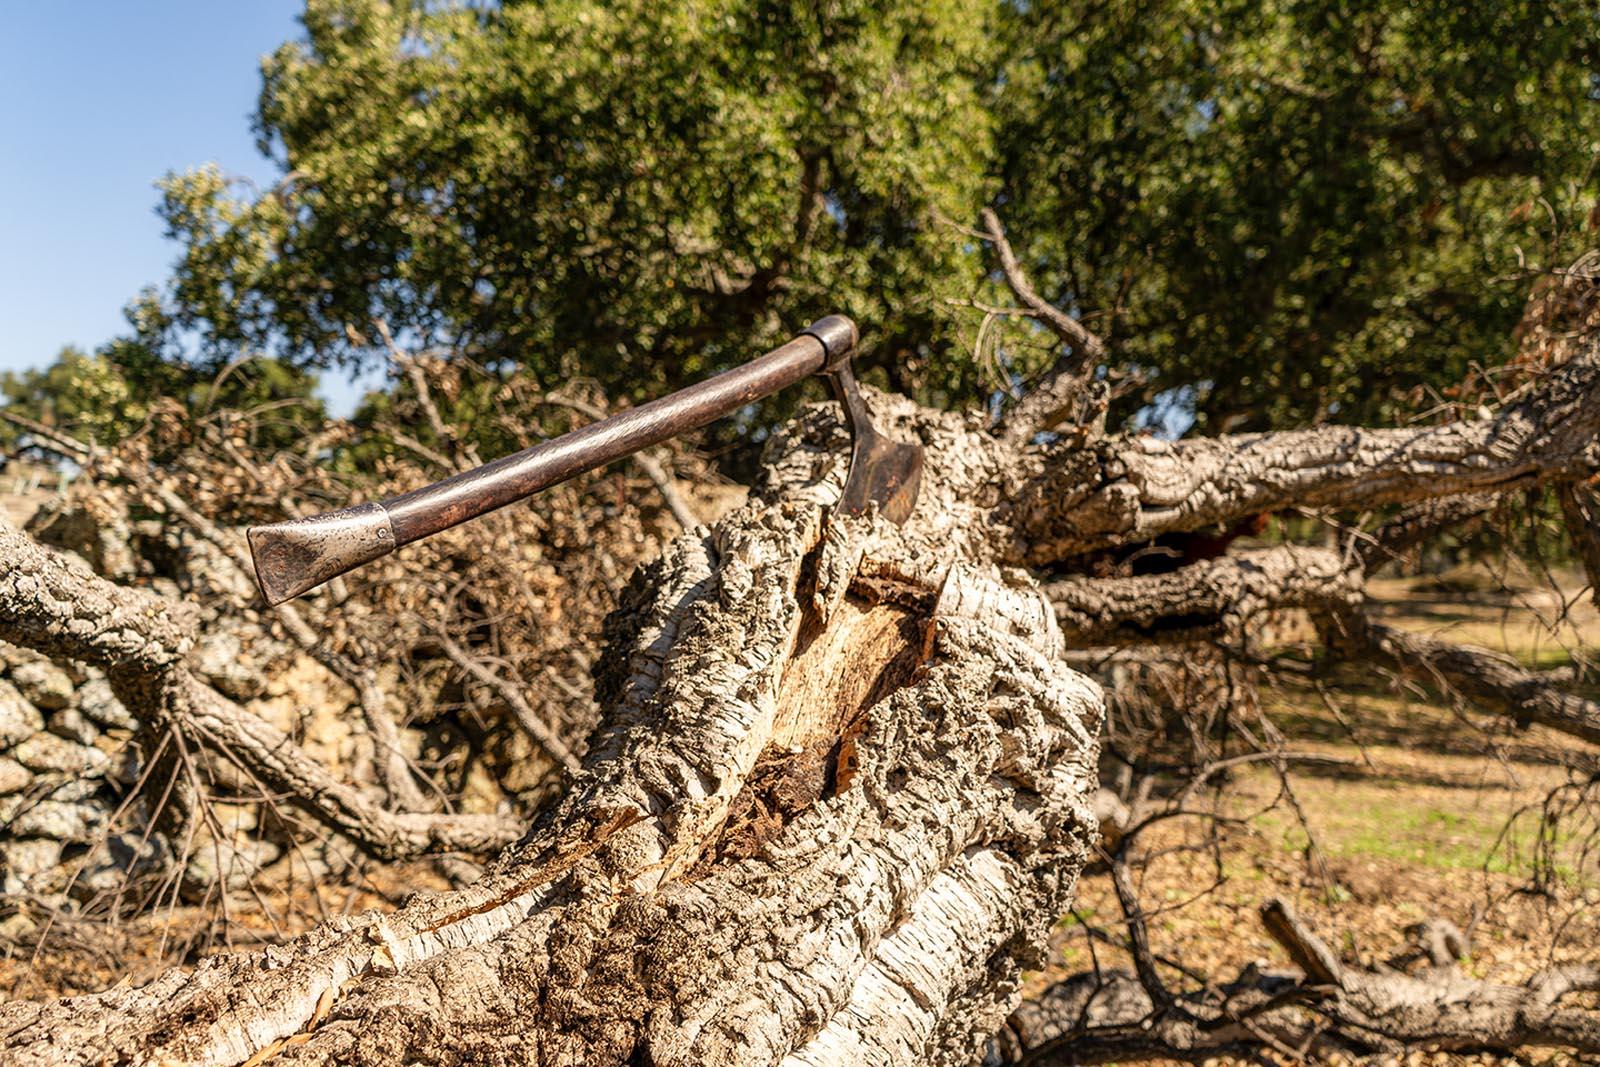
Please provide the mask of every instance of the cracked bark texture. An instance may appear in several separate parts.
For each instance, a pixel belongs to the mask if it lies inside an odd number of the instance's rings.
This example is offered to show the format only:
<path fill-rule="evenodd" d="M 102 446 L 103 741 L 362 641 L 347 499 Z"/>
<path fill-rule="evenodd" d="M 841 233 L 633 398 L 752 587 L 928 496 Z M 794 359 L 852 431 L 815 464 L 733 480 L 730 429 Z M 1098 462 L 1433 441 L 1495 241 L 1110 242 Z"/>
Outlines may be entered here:
<path fill-rule="evenodd" d="M 1247 625 L 1267 612 L 1291 608 L 1310 608 L 1319 613 L 1353 608 L 1361 599 L 1362 575 L 1337 553 L 1324 549 L 1288 545 L 1233 554 L 1189 565 L 1164 574 L 1108 579 L 1072 576 L 1048 583 L 1045 590 L 1054 607 L 1066 641 L 1075 646 L 1200 640 L 1207 636 L 1236 638 L 1246 636 Z"/>
<path fill-rule="evenodd" d="M 762 485 L 742 510 L 684 534 L 640 574 L 607 626 L 608 652 L 594 678 L 603 716 L 564 798 L 529 829 L 384 812 L 195 680 L 182 662 L 189 629 L 163 606 L 79 572 L 15 534 L 0 534 L 0 549 L 19 562 L 0 579 L 0 638 L 106 664 L 130 703 L 158 723 L 249 751 L 253 770 L 380 855 L 505 846 L 477 883 L 455 893 L 415 898 L 393 914 L 339 918 L 288 944 L 168 973 L 142 989 L 0 1007 L 0 1049 L 16 1064 L 747 1064 L 969 1064 L 983 1057 L 1098 838 L 1092 808 L 1103 695 L 1065 662 L 1068 645 L 1238 636 L 1263 611 L 1295 604 L 1312 610 L 1359 654 L 1400 658 L 1471 697 L 1597 741 L 1597 714 L 1474 652 L 1381 628 L 1360 614 L 1361 553 L 1290 547 L 1236 552 L 1161 575 L 1106 579 L 1056 574 L 1046 588 L 1021 567 L 1290 507 L 1366 508 L 1457 496 L 1464 506 L 1403 516 L 1392 543 L 1403 548 L 1420 528 L 1473 515 L 1491 497 L 1541 480 L 1582 482 L 1600 465 L 1600 364 L 1589 350 L 1495 416 L 1412 430 L 1324 429 L 1171 443 L 1141 437 L 1026 445 L 991 435 L 982 417 L 940 414 L 873 393 L 874 416 L 892 436 L 925 443 L 928 475 L 908 526 L 832 516 L 850 449 L 832 408 L 813 408 L 773 435 Z"/>
<path fill-rule="evenodd" d="M 1029 452 L 1030 472 L 1014 490 L 1009 513 L 1017 559 L 1034 565 L 1064 559 L 1105 546 L 1141 542 L 1170 531 L 1185 531 L 1291 507 L 1369 508 L 1460 494 L 1502 493 L 1541 481 L 1588 478 L 1600 467 L 1600 352 L 1591 344 L 1551 374 L 1535 393 L 1491 416 L 1411 429 L 1372 429 L 1332 426 L 1305 430 L 1167 441 L 1148 436 L 1106 439 L 1084 448 L 1072 440 Z"/>
<path fill-rule="evenodd" d="M 289 944 L 168 973 L 142 989 L 0 1007 L 0 1045 L 15 1064 L 463 1063 L 842 1064 L 972 1063 L 1015 1004 L 1022 967 L 1036 966 L 1048 927 L 1067 905 L 1096 833 L 1091 806 L 1103 699 L 1095 684 L 1066 667 L 1053 610 L 1030 578 L 996 568 L 982 522 L 1006 454 L 973 423 L 877 396 L 874 411 L 898 437 L 921 436 L 935 472 L 908 527 L 828 516 L 844 467 L 832 416 L 813 412 L 775 440 L 768 491 L 711 529 L 688 532 L 641 574 L 609 626 L 610 650 L 595 679 L 606 714 L 570 793 L 467 890 L 414 899 L 395 913 L 338 919 Z"/>

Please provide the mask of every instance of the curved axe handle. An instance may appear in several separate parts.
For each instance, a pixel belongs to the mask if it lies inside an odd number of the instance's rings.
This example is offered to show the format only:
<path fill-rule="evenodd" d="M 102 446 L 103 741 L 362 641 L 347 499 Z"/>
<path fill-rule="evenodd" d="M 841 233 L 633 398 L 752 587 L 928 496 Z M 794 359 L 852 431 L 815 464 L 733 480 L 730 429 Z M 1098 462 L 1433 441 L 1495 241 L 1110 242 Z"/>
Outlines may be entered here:
<path fill-rule="evenodd" d="M 649 446 L 710 423 L 816 372 L 847 379 L 858 336 L 854 322 L 843 316 L 829 316 L 817 321 L 788 343 L 748 363 L 661 398 L 627 410 L 554 439 L 396 497 L 281 523 L 252 527 L 247 532 L 259 584 L 269 604 L 279 604 L 398 547 L 465 522 Z"/>

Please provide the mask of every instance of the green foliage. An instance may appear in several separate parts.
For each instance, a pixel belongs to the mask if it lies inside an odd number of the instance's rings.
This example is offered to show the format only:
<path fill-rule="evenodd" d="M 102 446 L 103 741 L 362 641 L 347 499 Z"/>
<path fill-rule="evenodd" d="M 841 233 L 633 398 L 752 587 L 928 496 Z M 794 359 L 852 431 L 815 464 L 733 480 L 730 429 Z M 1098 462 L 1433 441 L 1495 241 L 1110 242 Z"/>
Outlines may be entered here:
<path fill-rule="evenodd" d="M 1128 361 L 1159 370 L 1158 385 L 1203 384 L 1199 413 L 1217 428 L 1279 425 L 1329 418 L 1364 421 L 1394 418 L 1413 386 L 1461 382 L 1470 364 L 1503 362 L 1527 293 L 1526 279 L 1505 280 L 1518 267 L 1518 248 L 1554 256 L 1548 222 L 1582 216 L 1592 202 L 1591 167 L 1600 139 L 1594 88 L 1600 45 L 1597 5 L 1579 0 L 1474 4 L 1428 0 L 1355 5 L 1309 0 L 1176 1 L 1088 6 L 1074 0 L 1039 0 L 1009 24 L 998 153 L 1006 178 L 1007 217 L 1043 292 L 1089 316 Z"/>
<path fill-rule="evenodd" d="M 809 319 L 845 307 L 868 325 L 896 383 L 967 389 L 967 366 L 957 357 L 921 364 L 936 329 L 937 294 L 972 274 L 971 254 L 930 222 L 935 209 L 963 216 L 990 191 L 988 117 L 976 88 L 994 41 L 970 6 L 948 0 L 884 10 L 867 3 L 800 5 L 738 1 L 702 5 L 566 0 L 485 10 L 350 0 L 310 0 L 306 41 L 284 47 L 266 63 L 259 128 L 289 174 L 280 188 L 249 200 L 234 199 L 215 167 L 168 179 L 163 211 L 186 252 L 174 288 L 174 329 L 199 331 L 206 353 L 220 360 L 236 347 L 277 345 L 294 359 L 317 362 L 369 359 L 368 323 L 378 317 L 415 344 L 460 347 L 486 363 L 511 359 L 551 385 L 580 372 L 636 396 L 673 386 L 781 340 Z"/>
<path fill-rule="evenodd" d="M 0 373 L 0 395 L 4 396 L 8 410 L 54 428 L 68 429 L 88 442 L 104 443 L 121 438 L 142 423 L 148 410 L 134 399 L 126 379 L 108 359 L 88 354 L 73 346 L 62 349 L 54 363 L 44 369 Z M 13 445 L 21 433 L 14 424 L 0 423 L 0 444 Z"/>
<path fill-rule="evenodd" d="M 133 339 L 121 339 L 92 356 L 74 347 L 64 348 L 53 363 L 43 369 L 0 373 L 0 394 L 7 410 L 63 432 L 84 443 L 108 446 L 141 431 L 158 411 L 185 419 L 247 414 L 250 435 L 257 444 L 270 448 L 291 446 L 327 418 L 321 402 L 314 396 L 315 376 L 277 359 L 239 359 L 214 375 L 178 361 L 163 359 Z M 27 434 L 16 425 L 0 421 L 0 448 L 15 448 Z"/>
<path fill-rule="evenodd" d="M 936 403 L 969 404 L 1054 358 L 1035 335 L 1014 327 L 992 371 L 966 352 L 977 319 L 946 298 L 978 294 L 1003 304 L 986 251 L 956 225 L 997 204 L 1039 289 L 1110 337 L 1119 362 L 1154 371 L 1156 387 L 1196 385 L 1200 417 L 1215 426 L 1398 417 L 1415 385 L 1459 382 L 1469 364 L 1501 361 L 1527 291 L 1516 251 L 1554 256 L 1552 222 L 1580 216 L 1592 197 L 1600 18 L 1592 0 L 1482 4 L 1396 0 L 1354 7 L 1329 0 L 931 0 L 924 2 L 721 0 L 686 5 L 603 0 L 476 5 L 307 0 L 304 37 L 266 60 L 257 132 L 286 174 L 276 189 L 240 193 L 213 167 L 168 178 L 162 211 L 185 253 L 164 303 L 145 308 L 141 343 L 160 353 L 193 344 L 215 366 L 242 350 L 271 351 L 300 366 L 374 360 L 370 321 L 381 318 L 409 345 L 448 347 L 551 386 L 581 373 L 616 395 L 652 395 L 751 355 L 828 310 L 854 314 L 888 383 Z"/>

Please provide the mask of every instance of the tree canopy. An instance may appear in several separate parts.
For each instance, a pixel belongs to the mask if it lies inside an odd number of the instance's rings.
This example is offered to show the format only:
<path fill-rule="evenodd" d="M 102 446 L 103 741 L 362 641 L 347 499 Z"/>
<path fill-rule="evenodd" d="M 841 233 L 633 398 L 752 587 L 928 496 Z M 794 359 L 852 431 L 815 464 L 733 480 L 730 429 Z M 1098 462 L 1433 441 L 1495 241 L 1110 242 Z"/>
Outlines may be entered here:
<path fill-rule="evenodd" d="M 273 189 L 241 191 L 213 166 L 168 177 L 161 210 L 184 251 L 174 279 L 140 310 L 140 343 L 160 354 L 183 350 L 219 365 L 248 349 L 315 366 L 377 359 L 374 318 L 416 346 L 440 346 L 553 384 L 578 373 L 635 398 L 683 383 L 760 350 L 825 311 L 851 312 L 888 384 L 940 404 L 966 403 L 1016 386 L 1054 360 L 1052 347 L 1015 322 L 980 359 L 969 348 L 981 315 L 961 301 L 1004 304 L 985 245 L 967 229 L 983 206 L 997 206 L 1042 293 L 1110 339 L 1112 360 L 1150 375 L 1149 391 L 1189 386 L 1200 418 L 1254 426 L 1397 416 L 1418 386 L 1448 387 L 1474 363 L 1503 362 L 1531 278 L 1593 199 L 1600 49 L 1592 0 L 1466 6 L 1441 0 L 1351 6 L 1325 0 L 936 2 L 791 4 L 752 0 L 683 5 L 591 0 L 474 5 L 308 0 L 304 36 L 267 58 L 256 129 L 284 176 Z"/>

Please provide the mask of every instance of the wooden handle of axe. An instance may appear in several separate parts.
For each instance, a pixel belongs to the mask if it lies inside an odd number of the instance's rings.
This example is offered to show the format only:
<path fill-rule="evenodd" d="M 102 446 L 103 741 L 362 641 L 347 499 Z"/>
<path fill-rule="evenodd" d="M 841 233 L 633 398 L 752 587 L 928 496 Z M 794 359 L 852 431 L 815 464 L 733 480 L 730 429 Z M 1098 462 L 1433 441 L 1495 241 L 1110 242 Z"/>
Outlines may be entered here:
<path fill-rule="evenodd" d="M 541 444 L 393 498 L 287 522 L 251 527 L 247 532 L 259 584 L 269 604 L 278 604 L 395 549 L 492 511 L 554 485 L 725 416 L 817 372 L 846 373 L 859 336 L 852 320 L 842 316 L 829 316 L 814 323 L 794 339 L 755 360 L 657 400 L 640 405 Z"/>

